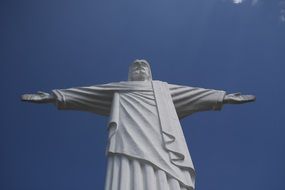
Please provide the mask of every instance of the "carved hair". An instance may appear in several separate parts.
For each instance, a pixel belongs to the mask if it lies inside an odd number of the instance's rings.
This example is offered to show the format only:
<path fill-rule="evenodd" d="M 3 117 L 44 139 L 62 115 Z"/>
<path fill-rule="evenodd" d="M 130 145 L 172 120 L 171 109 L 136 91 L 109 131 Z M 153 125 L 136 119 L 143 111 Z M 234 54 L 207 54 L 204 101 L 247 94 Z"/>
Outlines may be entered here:
<path fill-rule="evenodd" d="M 145 60 L 144 59 L 140 60 L 138 59 L 134 61 L 129 67 L 128 80 L 131 81 L 132 77 L 132 68 L 134 64 L 138 62 L 142 63 L 146 65 L 148 69 L 149 80 L 151 81 L 152 80 L 152 76 L 150 64 Z"/>

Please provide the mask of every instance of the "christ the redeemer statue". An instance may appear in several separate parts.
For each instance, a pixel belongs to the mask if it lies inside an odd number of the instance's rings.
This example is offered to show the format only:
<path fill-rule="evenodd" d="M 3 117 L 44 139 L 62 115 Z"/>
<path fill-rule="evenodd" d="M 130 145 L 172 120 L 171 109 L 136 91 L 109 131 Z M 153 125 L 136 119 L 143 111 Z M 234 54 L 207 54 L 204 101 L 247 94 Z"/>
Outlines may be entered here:
<path fill-rule="evenodd" d="M 185 86 L 170 84 L 152 79 L 150 66 L 146 60 L 136 60 L 130 65 L 128 81 L 83 87 L 65 89 L 53 90 L 51 94 L 40 92 L 33 94 L 28 94 L 22 95 L 22 100 L 35 103 L 53 103 L 60 109 L 79 110 L 92 112 L 110 117 L 108 126 L 109 135 L 107 151 L 108 163 L 105 190 L 193 190 L 195 187 L 195 174 L 193 164 L 187 146 L 179 120 L 196 112 L 211 110 L 220 110 L 224 104 L 239 104 L 254 101 L 255 97 L 251 95 L 228 94 L 224 91 Z"/>

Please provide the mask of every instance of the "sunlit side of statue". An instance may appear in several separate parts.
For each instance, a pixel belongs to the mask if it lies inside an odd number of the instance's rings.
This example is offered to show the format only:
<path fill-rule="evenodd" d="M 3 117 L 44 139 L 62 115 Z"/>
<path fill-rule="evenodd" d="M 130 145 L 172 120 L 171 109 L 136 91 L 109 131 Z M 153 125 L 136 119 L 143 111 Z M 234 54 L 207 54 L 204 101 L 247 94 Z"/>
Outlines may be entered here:
<path fill-rule="evenodd" d="M 254 101 L 256 96 L 250 95 L 241 95 L 240 93 L 228 94 L 224 91 L 185 86 L 170 84 L 160 81 L 152 80 L 151 70 L 148 62 L 144 60 L 136 60 L 129 66 L 129 74 L 128 81 L 83 87 L 55 90 L 51 93 L 39 92 L 35 94 L 26 94 L 22 95 L 22 100 L 35 103 L 53 103 L 60 109 L 67 109 L 87 111 L 111 117 L 108 124 L 109 137 L 107 149 L 108 163 L 105 190 L 193 190 L 195 187 L 195 175 L 194 168 L 183 133 L 179 120 L 196 112 L 212 110 L 220 110 L 224 104 L 240 104 Z"/>

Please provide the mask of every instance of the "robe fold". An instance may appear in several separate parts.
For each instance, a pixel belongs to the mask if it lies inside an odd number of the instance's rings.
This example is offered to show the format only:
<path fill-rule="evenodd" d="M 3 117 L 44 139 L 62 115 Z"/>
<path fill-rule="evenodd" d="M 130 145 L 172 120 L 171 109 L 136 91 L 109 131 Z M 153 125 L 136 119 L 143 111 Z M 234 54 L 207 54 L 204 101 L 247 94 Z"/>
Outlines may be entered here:
<path fill-rule="evenodd" d="M 107 150 L 108 160 L 108 169 L 105 189 L 108 190 L 114 189 L 119 190 L 124 190 L 133 189 L 131 181 L 127 182 L 124 178 L 123 188 L 115 187 L 110 184 L 116 184 L 116 179 L 108 176 L 115 174 L 118 169 L 113 171 L 114 168 L 122 168 L 115 163 L 129 163 L 126 168 L 132 168 L 132 164 L 134 160 L 140 162 L 145 167 L 151 166 L 153 171 L 164 172 L 169 180 L 176 180 L 179 185 L 180 189 L 194 189 L 195 183 L 195 175 L 194 168 L 183 133 L 179 120 L 180 119 L 199 111 L 216 110 L 221 109 L 225 92 L 216 90 L 174 85 L 159 81 L 142 82 L 136 81 L 129 81 L 86 87 L 82 87 L 58 90 L 52 90 L 57 100 L 56 104 L 59 109 L 68 109 L 88 111 L 110 116 L 108 127 L 109 135 Z M 117 162 L 119 155 L 122 162 Z M 164 190 L 157 185 L 157 190 Z M 123 162 L 126 158 L 129 162 Z"/>

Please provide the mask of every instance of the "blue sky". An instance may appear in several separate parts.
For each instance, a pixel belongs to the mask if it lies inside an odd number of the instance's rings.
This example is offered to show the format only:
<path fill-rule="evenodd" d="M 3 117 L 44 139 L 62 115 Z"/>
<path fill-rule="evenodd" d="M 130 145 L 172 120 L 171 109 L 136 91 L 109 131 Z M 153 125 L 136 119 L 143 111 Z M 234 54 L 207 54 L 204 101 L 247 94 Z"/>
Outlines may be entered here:
<path fill-rule="evenodd" d="M 225 90 L 230 93 L 237 92 L 257 95 L 257 102 L 244 105 L 226 105 L 221 112 L 210 112 L 198 113 L 182 121 L 183 128 L 197 172 L 197 190 L 254 190 L 285 190 L 285 123 L 284 118 L 285 72 L 285 5 L 283 0 L 174 0 L 121 0 L 109 0 L 105 1 L 93 0 L 52 0 L 48 1 L 36 0 L 1 0 L 0 5 L 0 77 L 1 90 L 0 149 L 0 189 L 7 190 L 86 190 L 103 189 L 106 168 L 105 149 L 107 138 L 106 124 L 107 118 L 88 113 L 72 111 L 59 111 L 52 105 L 37 105 L 20 102 L 19 98 L 21 94 L 77 86 L 84 86 L 126 80 L 128 65 L 135 59 L 145 58 L 151 63 L 153 78 L 171 83 Z"/>

